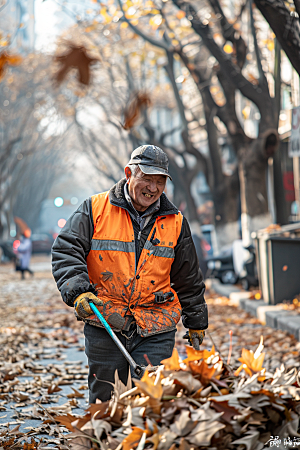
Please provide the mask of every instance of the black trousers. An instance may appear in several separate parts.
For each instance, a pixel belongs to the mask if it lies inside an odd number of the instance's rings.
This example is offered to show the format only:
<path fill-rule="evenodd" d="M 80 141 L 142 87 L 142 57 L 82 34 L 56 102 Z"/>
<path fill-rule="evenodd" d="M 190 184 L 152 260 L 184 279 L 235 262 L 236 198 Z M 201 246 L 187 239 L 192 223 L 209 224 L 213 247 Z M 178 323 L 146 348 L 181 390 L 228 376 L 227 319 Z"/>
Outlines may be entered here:
<path fill-rule="evenodd" d="M 105 329 L 86 324 L 84 325 L 85 342 L 85 352 L 88 358 L 89 370 L 88 380 L 89 390 L 89 403 L 95 403 L 97 398 L 103 401 L 110 400 L 113 389 L 112 385 L 106 382 L 114 383 L 115 370 L 117 369 L 120 380 L 126 385 L 129 371 L 129 364 L 109 335 Z M 117 336 L 127 350 L 138 365 L 147 366 L 148 364 L 144 356 L 146 354 L 153 366 L 159 365 L 162 360 L 171 356 L 175 343 L 175 336 L 176 330 L 154 335 L 147 337 L 143 337 L 136 333 L 136 324 L 133 324 L 130 330 L 126 332 L 116 332 Z M 131 377 L 138 378 L 134 373 L 131 367 Z"/>

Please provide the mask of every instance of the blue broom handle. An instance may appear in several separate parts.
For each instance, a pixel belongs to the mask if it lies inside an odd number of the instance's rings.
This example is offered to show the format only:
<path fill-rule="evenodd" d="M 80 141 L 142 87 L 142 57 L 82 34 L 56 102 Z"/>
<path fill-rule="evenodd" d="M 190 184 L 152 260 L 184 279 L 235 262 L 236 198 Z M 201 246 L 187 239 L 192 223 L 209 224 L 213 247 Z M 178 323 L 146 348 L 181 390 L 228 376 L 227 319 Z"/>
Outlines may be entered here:
<path fill-rule="evenodd" d="M 132 366 L 134 370 L 138 369 L 138 372 L 141 367 L 136 364 L 136 363 L 128 352 L 118 338 L 105 319 L 94 304 L 93 302 L 89 302 L 89 304 L 91 308 L 107 331 L 112 339 L 118 347 L 131 366 Z"/>

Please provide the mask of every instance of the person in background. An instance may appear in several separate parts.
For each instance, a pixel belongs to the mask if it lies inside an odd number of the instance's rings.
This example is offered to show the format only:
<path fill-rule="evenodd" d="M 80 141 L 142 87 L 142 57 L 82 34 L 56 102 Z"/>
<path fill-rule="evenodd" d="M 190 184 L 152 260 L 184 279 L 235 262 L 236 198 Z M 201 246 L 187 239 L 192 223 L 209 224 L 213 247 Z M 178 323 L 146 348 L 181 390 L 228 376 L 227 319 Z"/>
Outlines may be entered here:
<path fill-rule="evenodd" d="M 21 279 L 25 279 L 25 274 L 26 270 L 32 277 L 34 275 L 33 271 L 29 268 L 30 260 L 32 252 L 32 243 L 30 238 L 31 236 L 31 231 L 27 228 L 22 234 L 21 241 L 19 246 L 16 250 L 17 257 L 16 266 L 16 271 L 20 271 L 21 273 Z"/>

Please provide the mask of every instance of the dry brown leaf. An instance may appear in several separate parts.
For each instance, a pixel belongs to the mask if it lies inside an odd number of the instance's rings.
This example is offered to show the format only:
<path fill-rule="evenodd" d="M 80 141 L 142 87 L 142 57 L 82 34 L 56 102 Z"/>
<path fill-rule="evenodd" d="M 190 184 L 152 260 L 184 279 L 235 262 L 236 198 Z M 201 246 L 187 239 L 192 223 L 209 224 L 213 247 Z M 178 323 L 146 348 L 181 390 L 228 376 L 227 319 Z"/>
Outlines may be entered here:
<path fill-rule="evenodd" d="M 6 52 L 2 52 L 1 54 L 0 52 L 0 82 L 3 77 L 5 72 L 6 66 L 9 65 L 13 66 L 18 65 L 22 62 L 22 58 L 20 56 L 16 55 L 12 55 Z"/>
<path fill-rule="evenodd" d="M 97 59 L 89 57 L 87 53 L 87 49 L 83 45 L 79 46 L 69 43 L 67 51 L 63 54 L 55 57 L 54 60 L 60 64 L 60 69 L 55 75 L 55 79 L 57 83 L 61 83 L 66 77 L 69 71 L 74 67 L 77 71 L 77 78 L 80 83 L 86 85 L 90 85 L 90 66 L 97 61 Z"/>
<path fill-rule="evenodd" d="M 67 397 L 72 399 L 73 398 L 84 398 L 86 394 L 78 392 L 75 388 L 72 387 L 73 393 L 68 394 Z"/>
<path fill-rule="evenodd" d="M 124 123 L 122 126 L 126 131 L 134 127 L 141 116 L 144 110 L 151 105 L 151 100 L 148 94 L 141 92 L 136 92 L 133 96 L 126 107 L 124 111 Z"/>

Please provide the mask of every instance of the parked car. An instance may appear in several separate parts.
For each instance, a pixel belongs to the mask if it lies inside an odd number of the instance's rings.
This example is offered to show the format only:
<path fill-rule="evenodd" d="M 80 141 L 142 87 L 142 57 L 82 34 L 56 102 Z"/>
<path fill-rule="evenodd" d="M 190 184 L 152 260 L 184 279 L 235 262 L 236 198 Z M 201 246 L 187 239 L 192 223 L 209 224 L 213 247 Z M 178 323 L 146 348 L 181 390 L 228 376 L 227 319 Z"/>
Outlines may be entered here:
<path fill-rule="evenodd" d="M 242 240 L 235 240 L 232 245 L 224 247 L 219 254 L 214 257 L 209 257 L 206 259 L 208 268 L 207 277 L 219 279 L 223 284 L 235 284 L 239 281 L 245 290 L 249 290 L 251 286 L 255 287 L 258 286 L 258 279 L 254 247 L 251 245 L 244 247 Z"/>
<path fill-rule="evenodd" d="M 6 262 L 12 260 L 13 260 L 17 257 L 16 256 L 13 250 L 13 240 L 9 240 L 5 241 L 0 241 L 0 250 L 1 248 L 0 257 L 0 261 L 2 262 Z"/>
<path fill-rule="evenodd" d="M 52 245 L 54 241 L 52 237 L 45 233 L 46 234 L 32 234 L 31 238 L 32 242 L 32 252 L 33 254 L 42 253 L 49 253 L 50 255 Z"/>
<path fill-rule="evenodd" d="M 236 284 L 238 280 L 238 276 L 235 272 L 233 262 L 233 257 L 232 246 L 228 247 L 224 247 L 216 256 L 211 256 L 206 259 L 207 264 L 208 268 L 207 277 L 216 278 L 220 280 L 224 284 Z"/>

